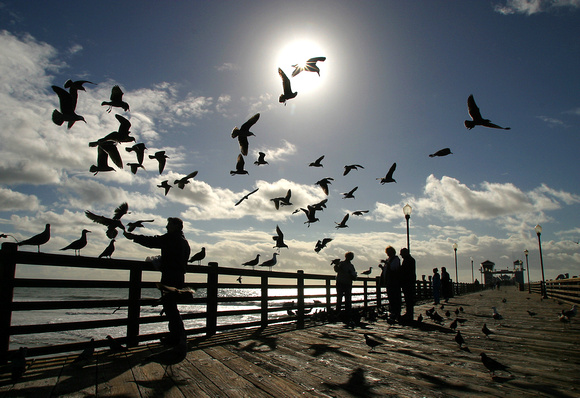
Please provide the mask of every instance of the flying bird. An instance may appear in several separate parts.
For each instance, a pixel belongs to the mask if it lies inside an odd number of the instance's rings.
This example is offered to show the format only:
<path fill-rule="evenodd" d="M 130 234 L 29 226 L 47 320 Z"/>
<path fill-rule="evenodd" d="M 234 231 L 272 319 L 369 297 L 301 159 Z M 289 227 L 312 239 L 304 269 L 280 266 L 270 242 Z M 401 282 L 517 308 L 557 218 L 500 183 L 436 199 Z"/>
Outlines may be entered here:
<path fill-rule="evenodd" d="M 115 171 L 115 169 L 108 165 L 108 161 L 109 159 L 118 167 L 122 169 L 123 167 L 123 162 L 120 155 L 115 142 L 109 141 L 103 141 L 98 144 L 97 151 L 97 165 L 90 165 L 89 171 L 94 173 L 96 175 L 98 172 Z"/>
<path fill-rule="evenodd" d="M 508 369 L 508 366 L 504 365 L 497 361 L 489 357 L 484 353 L 483 352 L 480 354 L 483 365 L 487 368 L 492 376 L 492 377 L 495 376 L 495 372 L 499 370 L 500 371 L 505 371 L 511 374 Z"/>
<path fill-rule="evenodd" d="M 323 211 L 324 208 L 326 208 L 326 204 L 328 200 L 329 199 L 323 199 L 323 200 L 311 206 L 316 210 L 319 211 Z"/>
<path fill-rule="evenodd" d="M 322 189 L 325 194 L 327 195 L 329 194 L 329 190 L 328 185 L 332 184 L 331 183 L 330 181 L 334 181 L 334 179 L 329 177 L 328 178 L 324 178 L 316 182 L 315 185 L 319 185 Z"/>
<path fill-rule="evenodd" d="M 162 188 L 165 190 L 165 197 L 169 191 L 172 187 L 173 186 L 169 185 L 168 180 L 163 180 L 160 185 L 157 185 L 157 187 Z"/>
<path fill-rule="evenodd" d="M 335 228 L 339 229 L 340 228 L 346 228 L 349 226 L 345 224 L 348 221 L 349 217 L 349 213 L 347 213 L 343 218 L 341 222 L 339 223 L 335 222 L 335 224 L 337 224 Z"/>
<path fill-rule="evenodd" d="M 235 203 L 235 206 L 237 206 L 243 202 L 245 200 L 249 198 L 249 196 L 253 194 L 259 190 L 259 188 L 256 188 L 256 189 L 243 196 L 242 198 Z"/>
<path fill-rule="evenodd" d="M 247 262 L 242 263 L 243 266 L 252 266 L 252 267 L 256 266 L 259 262 L 260 254 L 257 254 L 255 259 L 247 261 Z"/>
<path fill-rule="evenodd" d="M 381 178 L 377 178 L 375 179 L 380 180 L 380 183 L 383 184 L 393 182 L 397 183 L 395 179 L 393 179 L 393 174 L 396 168 L 396 163 L 397 162 L 393 163 L 386 175 L 385 177 Z"/>
<path fill-rule="evenodd" d="M 345 165 L 344 168 L 343 176 L 346 176 L 352 170 L 358 170 L 358 168 L 360 168 L 364 169 L 364 167 L 360 165 L 356 164 L 352 164 L 354 165 Z"/>
<path fill-rule="evenodd" d="M 125 227 L 121 221 L 122 216 L 128 213 L 128 206 L 127 202 L 124 202 L 115 209 L 113 218 L 109 218 L 99 215 L 94 214 L 90 211 L 86 210 L 85 214 L 88 218 L 94 222 L 108 227 L 107 232 L 107 236 L 112 240 L 117 234 L 116 228 L 119 228 L 125 231 Z"/>
<path fill-rule="evenodd" d="M 188 261 L 190 263 L 192 263 L 196 261 L 198 262 L 198 265 L 201 265 L 201 260 L 203 260 L 206 256 L 206 251 L 205 247 L 202 247 L 200 251 L 193 255 Z"/>
<path fill-rule="evenodd" d="M 146 222 L 154 222 L 154 220 L 152 219 L 150 220 L 140 220 L 133 222 L 131 222 L 127 223 L 127 230 L 128 232 L 132 232 L 137 228 L 144 227 L 143 223 Z"/>
<path fill-rule="evenodd" d="M 322 249 L 326 247 L 328 243 L 329 243 L 334 239 L 330 238 L 323 238 L 322 240 L 318 240 L 315 246 L 315 252 L 319 253 Z"/>
<path fill-rule="evenodd" d="M 352 198 L 354 199 L 355 198 L 354 193 L 358 188 L 358 186 L 357 186 L 348 192 L 342 193 L 340 194 L 343 195 L 343 199 Z"/>
<path fill-rule="evenodd" d="M 237 158 L 236 166 L 236 170 L 234 170 L 230 171 L 230 175 L 243 174 L 249 174 L 247 170 L 244 169 L 245 163 L 244 159 L 242 155 L 243 154 L 239 154 Z"/>
<path fill-rule="evenodd" d="M 78 239 L 74 241 L 67 246 L 59 250 L 67 250 L 71 249 L 75 251 L 75 255 L 80 255 L 80 253 L 81 249 L 85 247 L 87 244 L 87 233 L 90 233 L 91 231 L 84 229 L 83 229 L 81 233 L 81 237 Z"/>
<path fill-rule="evenodd" d="M 134 163 L 130 162 L 125 165 L 129 166 L 132 173 L 132 174 L 136 174 L 139 168 L 145 169 L 143 165 L 139 163 Z"/>
<path fill-rule="evenodd" d="M 111 258 L 111 256 L 113 253 L 115 249 L 114 243 L 115 241 L 115 239 L 111 239 L 110 243 L 98 257 L 99 258 L 106 257 Z"/>
<path fill-rule="evenodd" d="M 284 247 L 288 248 L 288 247 L 284 242 L 284 235 L 278 225 L 276 227 L 276 235 L 271 238 L 276 242 L 276 245 L 273 247 L 279 249 Z"/>
<path fill-rule="evenodd" d="M 259 166 L 260 165 L 264 165 L 269 163 L 265 160 L 265 158 L 266 154 L 263 152 L 259 152 L 259 156 L 257 161 L 254 162 L 254 164 Z"/>
<path fill-rule="evenodd" d="M 119 86 L 115 85 L 112 89 L 110 97 L 110 101 L 104 101 L 100 104 L 103 106 L 108 106 L 107 112 L 111 113 L 112 107 L 118 107 L 122 108 L 125 112 L 129 111 L 129 104 L 123 101 L 123 92 Z"/>
<path fill-rule="evenodd" d="M 26 245 L 37 246 L 38 253 L 40 253 L 40 246 L 48 242 L 50 238 L 50 224 L 46 224 L 44 231 L 25 240 L 21 241 L 17 243 L 18 246 L 22 246 Z"/>
<path fill-rule="evenodd" d="M 279 98 L 279 102 L 284 104 L 285 106 L 287 100 L 292 99 L 296 97 L 298 93 L 296 92 L 292 92 L 290 80 L 282 70 L 281 68 L 278 68 L 278 72 L 281 78 L 282 78 L 283 88 L 283 94 L 281 94 Z"/>
<path fill-rule="evenodd" d="M 112 132 L 96 141 L 89 142 L 89 147 L 96 147 L 100 143 L 106 141 L 111 141 L 117 143 L 125 143 L 134 142 L 135 138 L 129 135 L 130 133 L 129 129 L 131 125 L 128 119 L 118 114 L 114 116 L 120 121 L 120 125 L 117 131 Z"/>
<path fill-rule="evenodd" d="M 323 62 L 326 60 L 326 57 L 314 57 L 307 60 L 304 66 L 300 66 L 299 64 L 295 64 L 291 66 L 295 68 L 292 74 L 292 77 L 294 77 L 303 71 L 316 72 L 320 77 L 320 70 L 318 66 L 316 64 L 318 61 Z"/>
<path fill-rule="evenodd" d="M 278 211 L 280 205 L 286 206 L 293 205 L 290 201 L 291 195 L 291 189 L 289 189 L 284 197 L 279 197 L 271 199 L 270 200 L 274 202 L 275 206 L 275 207 Z"/>
<path fill-rule="evenodd" d="M 72 127 L 76 121 L 82 121 L 86 123 L 85 118 L 75 113 L 76 101 L 71 94 L 62 88 L 57 86 L 52 86 L 53 91 L 57 94 L 59 98 L 60 110 L 55 109 L 52 114 L 52 121 L 57 125 L 61 126 L 65 121 L 68 122 L 68 130 Z"/>
<path fill-rule="evenodd" d="M 364 275 L 370 275 L 372 271 L 372 266 L 367 270 L 362 272 L 361 274 Z"/>
<path fill-rule="evenodd" d="M 135 152 L 136 154 L 138 163 L 141 164 L 143 163 L 144 155 L 144 151 L 147 149 L 144 143 L 137 143 L 130 147 L 125 148 L 127 152 Z"/>
<path fill-rule="evenodd" d="M 149 155 L 150 160 L 151 159 L 155 159 L 158 161 L 159 169 L 159 174 L 162 174 L 166 164 L 166 159 L 170 158 L 165 154 L 165 151 L 158 151 L 153 155 Z"/>
<path fill-rule="evenodd" d="M 198 173 L 198 171 L 193 171 L 195 172 L 190 173 L 184 177 L 181 178 L 174 181 L 174 185 L 177 185 L 180 189 L 184 189 L 185 185 L 189 183 L 189 180 L 194 178 Z"/>
<path fill-rule="evenodd" d="M 249 130 L 257 122 L 260 117 L 260 113 L 257 113 L 249 119 L 238 128 L 237 126 L 232 130 L 231 135 L 232 138 L 238 138 L 238 141 L 242 155 L 247 156 L 248 152 L 248 145 L 249 147 L 248 138 L 250 136 L 255 136 L 255 134 Z"/>
<path fill-rule="evenodd" d="M 355 211 L 351 214 L 357 216 L 362 216 L 364 214 L 369 212 L 369 210 L 358 210 L 360 211 Z"/>
<path fill-rule="evenodd" d="M 476 125 L 480 125 L 486 127 L 499 129 L 510 130 L 510 127 L 502 127 L 492 123 L 489 119 L 483 119 L 479 109 L 475 102 L 473 95 L 470 95 L 467 102 L 468 106 L 468 112 L 472 120 L 465 120 L 464 124 L 466 128 L 470 130 L 476 126 Z"/>
<path fill-rule="evenodd" d="M 65 82 L 64 87 L 64 88 L 68 88 L 73 101 L 73 109 L 76 108 L 78 96 L 78 91 L 86 91 L 86 90 L 83 85 L 87 83 L 90 84 L 96 85 L 96 84 L 86 80 L 83 80 L 73 81 L 70 79 Z"/>
<path fill-rule="evenodd" d="M 429 155 L 429 157 L 441 157 L 446 156 L 452 153 L 450 149 L 451 148 L 445 148 L 439 150 L 434 153 Z"/>
<path fill-rule="evenodd" d="M 301 208 L 299 209 L 301 210 L 305 213 L 307 217 L 307 221 L 303 222 L 308 225 L 309 228 L 310 224 L 319 221 L 319 219 L 315 216 L 315 212 L 317 211 L 315 207 L 311 205 L 307 205 L 307 209 Z"/>
<path fill-rule="evenodd" d="M 313 162 L 312 161 L 309 165 L 309 167 L 323 167 L 323 165 L 321 163 L 322 160 L 324 159 L 325 155 L 323 155 L 321 156 Z"/>
<path fill-rule="evenodd" d="M 269 267 L 270 271 L 275 264 L 276 266 L 277 261 L 276 256 L 279 254 L 277 253 L 273 253 L 273 255 L 271 259 L 263 262 L 264 263 L 259 264 L 259 266 L 268 267 Z"/>

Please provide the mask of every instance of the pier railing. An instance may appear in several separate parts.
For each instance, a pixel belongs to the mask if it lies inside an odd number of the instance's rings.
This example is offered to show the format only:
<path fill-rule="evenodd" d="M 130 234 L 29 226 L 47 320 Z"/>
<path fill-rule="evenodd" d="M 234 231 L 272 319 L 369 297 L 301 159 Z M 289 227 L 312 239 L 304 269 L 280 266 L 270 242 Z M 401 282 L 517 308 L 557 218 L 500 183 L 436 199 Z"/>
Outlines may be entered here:
<path fill-rule="evenodd" d="M 152 262 L 18 251 L 15 243 L 3 243 L 0 252 L 0 363 L 5 363 L 16 350 L 10 350 L 11 336 L 75 331 L 94 329 L 103 331 L 99 335 L 105 334 L 104 329 L 121 328 L 124 334 L 116 339 L 129 346 L 136 346 L 141 342 L 155 340 L 165 335 L 165 324 L 143 333 L 142 326 L 167 322 L 163 316 L 144 312 L 144 308 L 159 305 L 159 299 L 143 297 L 144 290 L 156 288 L 155 282 L 143 281 L 144 272 L 155 271 Z M 198 282 L 187 282 L 186 286 L 206 292 L 200 297 L 196 297 L 184 304 L 197 306 L 200 310 L 181 313 L 184 321 L 196 319 L 201 326 L 186 329 L 189 336 L 210 336 L 220 331 L 252 327 L 265 327 L 273 323 L 294 322 L 298 328 L 303 328 L 307 320 L 320 311 L 330 312 L 336 302 L 336 292 L 334 286 L 335 275 L 307 274 L 302 271 L 292 272 L 276 272 L 243 268 L 219 267 L 217 263 L 210 263 L 206 266 L 192 265 L 187 267 L 185 275 L 194 276 Z M 27 278 L 16 278 L 16 269 L 21 266 L 68 267 L 85 270 L 88 276 L 92 270 L 124 270 L 128 277 L 114 280 Z M 112 314 L 121 309 L 115 317 L 102 314 L 99 319 L 13 325 L 13 314 L 25 311 L 108 309 Z M 353 307 L 370 308 L 388 304 L 384 290 L 380 288 L 379 278 L 360 277 L 353 284 Z M 27 354 L 31 357 L 84 349 L 85 342 L 75 342 L 33 347 L 29 347 Z M 82 296 L 88 289 L 113 288 L 126 293 L 126 299 L 87 299 Z M 44 300 L 44 288 L 72 288 L 79 299 L 55 300 Z M 38 288 L 37 301 L 14 301 L 14 288 Z M 417 280 L 416 301 L 432 298 L 431 282 Z M 225 289 L 241 289 L 255 294 L 235 297 L 223 293 Z M 459 284 L 460 294 L 481 289 L 479 285 Z M 230 277 L 225 280 L 233 280 L 237 277 L 246 277 L 255 283 L 222 282 L 225 275 Z M 95 339 L 95 347 L 107 346 L 107 339 Z M 236 303 L 235 309 L 223 309 L 229 303 Z M 236 322 L 218 322 L 226 317 Z M 252 314 L 254 320 L 243 320 Z"/>
<path fill-rule="evenodd" d="M 580 276 L 575 278 L 571 278 L 552 280 L 546 281 L 546 294 L 548 298 L 552 298 L 572 304 L 580 304 Z M 533 293 L 542 294 L 542 281 L 537 282 L 530 283 L 530 291 Z"/>

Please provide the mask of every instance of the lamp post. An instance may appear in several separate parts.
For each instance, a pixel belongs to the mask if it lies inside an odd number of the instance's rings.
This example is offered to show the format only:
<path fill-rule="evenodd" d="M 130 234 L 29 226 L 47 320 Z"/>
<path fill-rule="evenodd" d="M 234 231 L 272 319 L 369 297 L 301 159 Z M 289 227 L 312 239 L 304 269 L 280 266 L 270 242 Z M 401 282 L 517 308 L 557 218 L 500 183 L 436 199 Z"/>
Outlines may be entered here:
<path fill-rule="evenodd" d="M 539 250 L 541 267 L 542 277 L 542 290 L 541 288 L 543 298 L 547 298 L 547 294 L 546 290 L 544 273 L 543 258 L 542 254 L 541 237 L 542 228 L 539 224 L 535 226 L 535 231 L 537 235 L 538 239 Z"/>
<path fill-rule="evenodd" d="M 455 262 L 456 280 L 455 279 L 456 287 L 456 294 L 458 294 L 458 277 L 457 258 L 457 250 L 458 246 L 457 243 L 454 243 L 453 245 Z"/>
<path fill-rule="evenodd" d="M 473 263 L 474 265 L 473 261 L 473 257 L 470 257 L 471 262 L 472 278 L 472 283 L 474 283 L 474 272 Z"/>
<path fill-rule="evenodd" d="M 409 227 L 409 221 L 412 209 L 410 205 L 408 204 L 406 204 L 403 208 L 403 212 L 405 216 L 406 221 L 407 233 L 407 248 L 409 251 L 410 253 L 410 246 Z"/>
<path fill-rule="evenodd" d="M 524 252 L 526 260 L 526 266 L 528 285 L 528 293 L 531 294 L 531 288 L 529 274 L 528 258 L 529 252 L 526 248 L 524 251 Z"/>

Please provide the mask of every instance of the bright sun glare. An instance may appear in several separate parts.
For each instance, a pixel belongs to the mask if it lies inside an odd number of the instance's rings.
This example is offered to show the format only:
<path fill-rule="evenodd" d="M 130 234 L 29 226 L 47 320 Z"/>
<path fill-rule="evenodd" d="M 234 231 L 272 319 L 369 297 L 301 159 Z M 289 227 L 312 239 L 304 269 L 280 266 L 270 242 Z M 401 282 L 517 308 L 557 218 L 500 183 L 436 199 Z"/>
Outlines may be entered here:
<path fill-rule="evenodd" d="M 299 40 L 291 43 L 282 48 L 279 53 L 277 59 L 277 66 L 281 68 L 291 80 L 292 88 L 293 91 L 298 91 L 300 96 L 303 92 L 308 92 L 319 88 L 321 84 L 326 80 L 324 75 L 325 71 L 325 66 L 324 62 L 318 62 L 317 65 L 321 71 L 320 77 L 316 72 L 302 72 L 295 77 L 291 77 L 292 73 L 294 69 L 293 65 L 297 64 L 303 66 L 308 59 L 315 57 L 327 56 L 318 44 L 308 40 Z"/>

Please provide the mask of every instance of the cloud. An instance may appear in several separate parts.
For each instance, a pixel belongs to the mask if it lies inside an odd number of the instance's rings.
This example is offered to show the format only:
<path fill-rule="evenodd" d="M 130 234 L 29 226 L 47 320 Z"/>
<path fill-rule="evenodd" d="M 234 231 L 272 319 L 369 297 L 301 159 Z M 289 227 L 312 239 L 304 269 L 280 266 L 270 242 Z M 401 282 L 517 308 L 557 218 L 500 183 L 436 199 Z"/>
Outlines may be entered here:
<path fill-rule="evenodd" d="M 538 116 L 538 118 L 546 123 L 551 127 L 566 127 L 566 125 L 563 121 L 558 119 L 552 118 L 545 116 Z"/>
<path fill-rule="evenodd" d="M 221 72 L 226 71 L 232 71 L 237 70 L 240 68 L 236 64 L 227 62 L 215 67 L 217 68 L 216 69 Z"/>
<path fill-rule="evenodd" d="M 36 211 L 40 209 L 40 202 L 37 196 L 33 195 L 28 195 L 15 191 L 5 188 L 0 187 L 0 208 L 4 211 Z"/>
<path fill-rule="evenodd" d="M 580 7 L 580 0 L 508 0 L 503 4 L 497 4 L 494 6 L 494 10 L 504 15 L 519 14 L 523 14 L 530 15 L 543 12 L 549 12 L 564 8 L 570 8 L 574 9 Z"/>
<path fill-rule="evenodd" d="M 253 156 L 257 159 L 259 151 L 266 153 L 265 160 L 269 162 L 275 162 L 286 161 L 286 158 L 293 155 L 297 152 L 297 147 L 293 144 L 284 139 L 282 141 L 283 146 L 276 148 L 268 149 L 270 148 L 262 148 L 260 147 L 252 151 Z"/>

